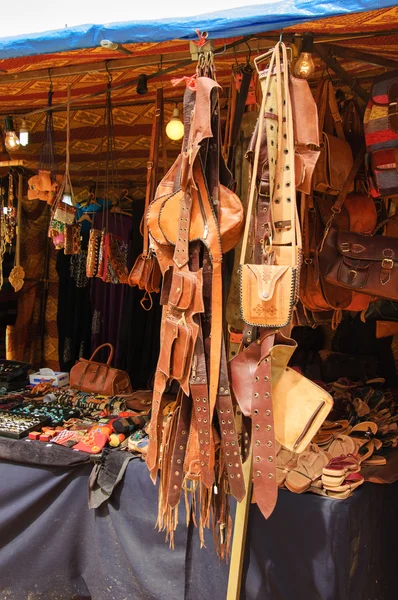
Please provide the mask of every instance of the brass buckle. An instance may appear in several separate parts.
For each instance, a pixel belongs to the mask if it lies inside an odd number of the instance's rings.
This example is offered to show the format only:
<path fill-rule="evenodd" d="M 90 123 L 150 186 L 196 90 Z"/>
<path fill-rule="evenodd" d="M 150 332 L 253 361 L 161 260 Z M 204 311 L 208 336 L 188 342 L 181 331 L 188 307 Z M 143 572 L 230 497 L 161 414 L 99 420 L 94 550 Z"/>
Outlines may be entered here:
<path fill-rule="evenodd" d="M 341 251 L 344 252 L 349 252 L 350 248 L 350 244 L 348 242 L 344 242 L 340 244 Z"/>
<path fill-rule="evenodd" d="M 388 258 L 384 258 L 382 261 L 382 268 L 385 269 L 391 270 L 394 266 L 394 262 L 392 259 Z"/>

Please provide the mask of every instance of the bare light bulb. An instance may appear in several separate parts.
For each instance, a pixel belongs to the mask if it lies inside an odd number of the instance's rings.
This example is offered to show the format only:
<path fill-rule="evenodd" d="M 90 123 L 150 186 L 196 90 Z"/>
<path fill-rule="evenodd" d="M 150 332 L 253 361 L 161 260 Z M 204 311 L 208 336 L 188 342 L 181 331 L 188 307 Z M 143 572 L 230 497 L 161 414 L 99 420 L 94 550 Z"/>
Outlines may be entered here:
<path fill-rule="evenodd" d="M 184 125 L 179 117 L 180 113 L 177 107 L 173 111 L 173 115 L 170 120 L 166 127 L 166 135 L 172 140 L 176 141 L 182 138 L 184 134 Z"/>
<path fill-rule="evenodd" d="M 294 70 L 294 75 L 299 78 L 306 79 L 310 78 L 314 74 L 315 70 L 315 64 L 313 60 L 311 52 L 301 52 L 300 56 L 295 65 Z"/>
<path fill-rule="evenodd" d="M 21 125 L 19 132 L 19 139 L 21 146 L 27 146 L 29 142 L 29 133 L 25 119 L 23 119 Z"/>
<path fill-rule="evenodd" d="M 18 137 L 15 132 L 16 131 L 8 131 L 10 132 L 6 132 L 5 141 L 5 145 L 7 150 L 11 152 L 18 150 L 20 146 L 20 142 Z"/>
<path fill-rule="evenodd" d="M 5 139 L 4 141 L 7 151 L 12 152 L 18 150 L 20 146 L 20 142 L 18 137 L 15 132 L 12 117 L 8 116 L 5 119 Z"/>

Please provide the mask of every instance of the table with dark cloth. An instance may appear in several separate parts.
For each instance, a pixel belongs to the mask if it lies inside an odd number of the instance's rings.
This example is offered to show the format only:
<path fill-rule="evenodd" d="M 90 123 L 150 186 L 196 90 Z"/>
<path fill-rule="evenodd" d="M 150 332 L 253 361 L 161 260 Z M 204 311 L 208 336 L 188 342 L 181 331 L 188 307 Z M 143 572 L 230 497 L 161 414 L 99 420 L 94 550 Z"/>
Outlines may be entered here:
<path fill-rule="evenodd" d="M 123 481 L 117 486 L 109 500 L 96 510 L 87 509 L 88 480 L 93 464 L 76 462 L 70 466 L 41 466 L 14 462 L 11 456 L 0 454 L 0 600 L 203 600 L 222 600 L 226 598 L 228 567 L 218 561 L 214 551 L 211 534 L 206 537 L 206 549 L 200 549 L 197 532 L 193 527 L 185 528 L 184 502 L 182 502 L 174 552 L 164 542 L 164 534 L 156 531 L 157 490 L 150 481 L 145 464 L 139 459 L 130 461 Z M 242 599 L 254 600 L 392 600 L 397 598 L 398 483 L 390 485 L 366 484 L 347 501 L 334 501 L 307 494 L 300 496 L 282 490 L 274 515 L 266 522 L 254 504 L 251 508 L 243 580 Z"/>

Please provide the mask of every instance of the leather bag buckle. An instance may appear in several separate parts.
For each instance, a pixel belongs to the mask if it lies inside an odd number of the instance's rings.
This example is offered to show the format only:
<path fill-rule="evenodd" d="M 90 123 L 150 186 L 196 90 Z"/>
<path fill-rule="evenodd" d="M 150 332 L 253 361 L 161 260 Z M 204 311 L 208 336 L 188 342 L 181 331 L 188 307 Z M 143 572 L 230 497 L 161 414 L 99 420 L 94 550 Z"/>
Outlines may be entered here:
<path fill-rule="evenodd" d="M 394 262 L 392 259 L 388 258 L 383 258 L 382 263 L 382 268 L 385 269 L 392 270 L 392 269 L 394 266 Z"/>
<path fill-rule="evenodd" d="M 350 244 L 348 242 L 344 242 L 340 244 L 341 251 L 344 252 L 349 252 L 350 248 Z"/>

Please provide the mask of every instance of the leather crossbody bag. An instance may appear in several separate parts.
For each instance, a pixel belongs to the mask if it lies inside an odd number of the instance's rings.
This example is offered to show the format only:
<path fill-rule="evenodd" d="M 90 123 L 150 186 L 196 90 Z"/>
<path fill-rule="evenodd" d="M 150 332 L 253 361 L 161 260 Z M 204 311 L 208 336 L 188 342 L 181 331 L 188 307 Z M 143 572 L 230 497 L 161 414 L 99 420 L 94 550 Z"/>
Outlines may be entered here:
<path fill-rule="evenodd" d="M 338 108 L 332 83 L 328 80 L 322 80 L 317 90 L 316 99 L 318 107 L 319 119 L 319 127 L 321 143 L 321 150 L 319 158 L 316 164 L 313 179 L 313 189 L 320 192 L 328 194 L 337 195 L 341 189 L 349 174 L 353 164 L 353 159 L 351 147 L 345 140 L 341 117 Z M 327 124 L 327 116 L 331 117 L 331 125 Z M 335 130 L 337 136 L 333 135 L 333 130 Z"/>
<path fill-rule="evenodd" d="M 277 111 L 277 128 L 275 119 L 268 119 L 271 123 L 267 131 L 269 168 L 270 168 L 270 195 L 271 201 L 269 221 L 264 224 L 264 240 L 262 264 L 245 264 L 250 225 L 256 191 L 256 177 L 252 176 L 245 229 L 240 260 L 240 308 L 243 321 L 250 325 L 271 328 L 281 328 L 291 322 L 293 307 L 297 299 L 297 290 L 301 245 L 301 236 L 297 216 L 295 197 L 295 178 L 293 124 L 289 87 L 288 68 L 286 50 L 283 46 L 282 61 L 279 50 L 273 52 L 266 76 L 261 72 L 263 92 L 253 166 L 253 173 L 257 172 L 264 124 L 266 115 Z M 279 161 L 283 164 L 276 166 L 276 145 L 281 149 Z M 276 97 L 276 107 L 270 106 L 268 100 Z M 273 95 L 272 86 L 276 86 L 276 95 Z M 275 130 L 278 138 L 274 141 Z"/>
<path fill-rule="evenodd" d="M 94 352 L 89 360 L 81 358 L 72 368 L 70 372 L 70 387 L 81 391 L 111 396 L 122 394 L 130 394 L 132 390 L 129 375 L 123 371 L 112 367 L 111 364 L 114 353 L 114 348 L 109 342 L 98 347 Z M 95 362 L 93 359 L 100 349 L 107 346 L 110 348 L 110 352 L 109 357 L 106 363 Z"/>
<path fill-rule="evenodd" d="M 158 164 L 158 155 L 160 138 L 162 138 L 162 142 L 164 170 L 166 171 L 167 161 L 165 153 L 165 146 L 163 134 L 164 122 L 163 91 L 160 87 L 156 93 L 156 100 L 154 118 L 152 128 L 151 142 L 149 159 L 147 163 L 147 178 L 144 216 L 142 221 L 143 251 L 136 260 L 131 270 L 128 279 L 129 286 L 137 286 L 148 294 L 150 299 L 151 293 L 160 291 L 161 273 L 157 259 L 150 245 L 148 227 L 146 219 L 147 210 L 155 195 Z M 140 302 L 144 309 L 146 309 L 145 298 Z M 152 306 L 152 302 L 149 302 L 149 310 Z"/>

